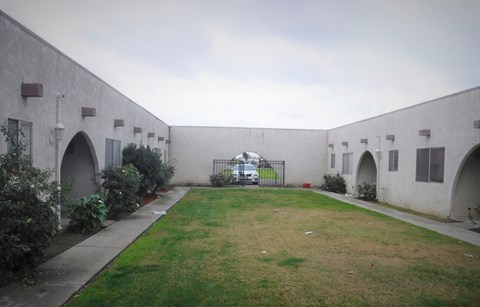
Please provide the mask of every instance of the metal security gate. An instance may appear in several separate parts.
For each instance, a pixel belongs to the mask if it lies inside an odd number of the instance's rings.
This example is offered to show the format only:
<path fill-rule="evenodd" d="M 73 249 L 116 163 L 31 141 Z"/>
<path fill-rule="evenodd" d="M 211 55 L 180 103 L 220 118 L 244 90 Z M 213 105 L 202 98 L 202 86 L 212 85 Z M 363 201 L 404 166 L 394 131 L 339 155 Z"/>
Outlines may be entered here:
<path fill-rule="evenodd" d="M 285 161 L 269 161 L 263 160 L 259 163 L 257 165 L 247 164 L 242 161 L 235 160 L 215 159 L 213 161 L 213 175 L 221 175 L 228 179 L 228 182 L 233 185 L 257 184 L 261 186 L 284 186 L 285 172 Z"/>

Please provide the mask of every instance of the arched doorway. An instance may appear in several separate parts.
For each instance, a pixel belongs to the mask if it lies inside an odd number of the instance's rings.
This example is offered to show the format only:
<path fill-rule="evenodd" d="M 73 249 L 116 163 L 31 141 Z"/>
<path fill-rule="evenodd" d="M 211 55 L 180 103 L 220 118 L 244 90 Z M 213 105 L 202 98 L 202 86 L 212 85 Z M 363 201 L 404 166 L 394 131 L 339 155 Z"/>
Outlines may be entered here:
<path fill-rule="evenodd" d="M 377 183 L 377 169 L 374 158 L 370 152 L 366 151 L 360 159 L 358 167 L 357 178 L 357 185 L 362 183 L 375 184 Z"/>
<path fill-rule="evenodd" d="M 479 144 L 467 154 L 459 170 L 453 187 L 452 196 L 452 202 L 450 216 L 455 219 L 462 220 L 468 219 L 468 208 L 472 209 L 480 206 L 480 144 Z M 473 216 L 478 218 L 478 216 L 472 211 Z"/>
<path fill-rule="evenodd" d="M 96 190 L 92 179 L 95 176 L 96 170 L 95 156 L 91 147 L 91 143 L 87 136 L 82 132 L 78 132 L 72 139 L 68 145 L 63 157 L 61 165 L 61 182 L 63 183 L 72 182 L 72 189 L 70 193 L 70 198 L 75 200 L 83 197 L 87 195 L 94 194 Z"/>

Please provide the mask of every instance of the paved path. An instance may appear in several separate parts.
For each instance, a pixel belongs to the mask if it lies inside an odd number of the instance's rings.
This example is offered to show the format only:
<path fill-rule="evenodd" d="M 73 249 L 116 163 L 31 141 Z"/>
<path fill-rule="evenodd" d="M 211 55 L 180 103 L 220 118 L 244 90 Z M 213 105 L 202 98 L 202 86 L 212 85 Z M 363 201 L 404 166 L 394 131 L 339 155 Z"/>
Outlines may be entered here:
<path fill-rule="evenodd" d="M 187 192 L 189 188 L 177 187 L 167 193 L 163 194 L 156 200 L 136 211 L 126 218 L 116 222 L 70 249 L 42 264 L 38 269 L 42 274 L 42 284 L 32 286 L 26 286 L 14 283 L 0 289 L 0 307 L 35 306 L 62 306 L 74 293 L 80 289 L 127 247 L 158 219 L 160 215 L 153 215 L 151 211 L 166 211 L 178 202 Z"/>
<path fill-rule="evenodd" d="M 315 193 L 323 194 L 341 201 L 363 208 L 383 214 L 409 223 L 426 228 L 444 235 L 449 236 L 474 245 L 480 246 L 480 234 L 467 229 L 476 228 L 472 222 L 461 222 L 457 223 L 453 222 L 441 222 L 388 208 L 368 202 L 357 199 L 351 196 L 347 196 L 339 194 L 312 189 Z"/>

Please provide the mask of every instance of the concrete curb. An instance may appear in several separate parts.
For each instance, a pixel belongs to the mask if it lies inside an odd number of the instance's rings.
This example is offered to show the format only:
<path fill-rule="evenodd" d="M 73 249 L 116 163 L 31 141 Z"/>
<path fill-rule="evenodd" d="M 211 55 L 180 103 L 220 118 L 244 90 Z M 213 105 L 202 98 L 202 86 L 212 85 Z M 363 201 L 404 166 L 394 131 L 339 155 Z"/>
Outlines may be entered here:
<path fill-rule="evenodd" d="M 71 296 L 84 286 L 146 230 L 162 216 L 152 214 L 152 211 L 166 211 L 176 204 L 190 189 L 185 187 L 176 187 L 149 204 L 141 208 L 124 219 L 116 222 L 77 245 L 42 264 L 37 269 L 42 276 L 43 283 L 37 285 L 27 286 L 15 283 L 10 284 L 0 289 L 0 306 L 10 307 L 17 306 L 61 306 L 69 300 Z"/>

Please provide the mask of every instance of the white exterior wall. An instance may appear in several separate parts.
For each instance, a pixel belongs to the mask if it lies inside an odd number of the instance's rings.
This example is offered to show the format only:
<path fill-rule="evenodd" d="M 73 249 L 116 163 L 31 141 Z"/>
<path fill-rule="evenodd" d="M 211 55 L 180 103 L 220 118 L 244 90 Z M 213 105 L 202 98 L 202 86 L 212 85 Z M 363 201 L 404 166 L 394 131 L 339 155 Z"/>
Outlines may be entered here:
<path fill-rule="evenodd" d="M 329 147 L 329 153 L 335 153 L 337 157 L 336 169 L 327 168 L 330 174 L 342 171 L 341 155 L 346 152 L 353 152 L 353 175 L 344 175 L 350 193 L 354 193 L 352 187 L 357 185 L 357 170 L 359 161 L 365 150 L 370 151 L 374 157 L 378 170 L 378 200 L 425 213 L 446 217 L 450 214 L 452 193 L 462 162 L 470 151 L 480 143 L 480 130 L 474 128 L 474 121 L 480 119 L 480 87 L 479 87 L 390 113 L 334 129 L 328 131 L 328 143 L 334 144 L 333 150 Z M 445 147 L 444 183 L 439 183 L 416 182 L 416 149 L 430 147 Z M 388 150 L 399 149 L 399 161 L 398 172 L 388 172 Z M 419 136 L 420 129 L 431 129 L 431 137 Z M 384 139 L 387 134 L 394 134 L 396 139 L 392 142 Z M 359 143 L 361 138 L 368 138 L 368 145 Z M 383 157 L 379 160 L 375 151 L 379 148 Z M 348 148 L 340 144 L 344 141 L 348 141 Z"/>
<path fill-rule="evenodd" d="M 213 159 L 231 159 L 245 151 L 254 152 L 268 160 L 285 160 L 285 185 L 293 185 L 297 186 L 303 183 L 320 184 L 324 173 L 327 160 L 326 156 L 327 134 L 326 130 L 298 130 L 276 129 L 248 128 L 191 127 L 171 126 L 171 156 L 175 158 L 176 173 L 173 179 L 173 184 L 209 184 L 209 175 L 213 173 Z"/>
<path fill-rule="evenodd" d="M 245 151 L 255 152 L 268 160 L 285 160 L 285 184 L 297 186 L 303 183 L 321 184 L 323 175 L 327 173 L 334 174 L 342 171 L 342 153 L 353 152 L 353 175 L 344 175 L 350 193 L 355 193 L 354 188 L 358 183 L 359 162 L 365 151 L 369 151 L 374 158 L 377 169 L 378 200 L 414 210 L 443 217 L 450 216 L 466 217 L 466 208 L 480 206 L 480 200 L 478 195 L 480 130 L 475 128 L 473 122 L 480 119 L 480 87 L 454 94 L 408 108 L 330 130 L 300 130 L 245 128 L 171 127 L 129 99 L 0 11 L 0 122 L 10 119 L 32 122 L 32 157 L 34 165 L 42 169 L 55 170 L 55 145 L 49 142 L 55 122 L 55 103 L 57 95 L 66 95 L 61 101 L 61 121 L 66 127 L 64 137 L 60 144 L 60 157 L 63 157 L 68 144 L 79 131 L 84 135 L 91 150 L 95 172 L 105 167 L 105 138 L 120 140 L 123 147 L 129 143 L 144 144 L 159 149 L 162 154 L 168 149 L 166 160 L 175 159 L 176 173 L 171 183 L 178 184 L 208 184 L 214 159 L 230 159 Z M 418 148 L 445 147 L 444 183 L 416 182 L 416 152 Z M 43 85 L 43 98 L 22 98 L 20 92 L 21 82 L 28 83 L 39 83 Z M 388 150 L 399 149 L 399 172 L 388 172 Z M 96 107 L 96 117 L 81 118 L 81 107 Z M 114 119 L 125 119 L 125 126 L 114 128 Z M 420 129 L 431 129 L 431 137 L 419 136 Z M 330 153 L 336 154 L 335 168 L 330 168 Z M 7 151 L 5 141 L 0 141 L 0 155 Z M 133 134 L 133 127 L 143 127 L 142 134 Z M 395 141 L 384 140 L 387 134 L 395 134 Z M 363 178 L 375 178 L 374 173 L 370 172 Z M 368 138 L 368 144 L 359 143 L 362 138 Z M 155 138 L 147 138 L 149 132 L 154 132 Z M 371 163 L 363 163 L 363 169 L 368 169 Z M 342 146 L 342 142 L 348 142 L 348 147 Z M 453 203 L 462 205 L 452 208 Z M 327 144 L 334 144 L 333 150 Z M 381 158 L 377 155 L 376 150 L 381 153 Z M 456 194 L 457 182 L 460 187 Z M 158 137 L 163 137 L 163 141 L 158 141 Z M 171 141 L 169 150 L 167 140 Z"/>
<path fill-rule="evenodd" d="M 0 119 L 2 123 L 9 118 L 32 123 L 32 158 L 34 166 L 44 169 L 55 170 L 55 145 L 50 143 L 50 136 L 56 121 L 55 112 L 57 95 L 66 95 L 61 100 L 61 121 L 65 127 L 64 137 L 60 144 L 61 157 L 63 157 L 67 146 L 72 138 L 79 132 L 83 132 L 86 136 L 92 151 L 96 172 L 105 167 L 105 138 L 120 140 L 122 148 L 129 143 L 144 144 L 161 150 L 162 154 L 167 147 L 166 141 L 169 137 L 169 126 L 126 97 L 78 64 L 7 16 L 0 12 Z M 43 85 L 43 97 L 35 97 L 21 98 L 21 82 L 28 83 L 39 83 Z M 81 107 L 96 107 L 96 117 L 81 117 Z M 114 119 L 124 119 L 126 126 L 114 128 Z M 0 154 L 7 152 L 6 143 L 2 140 L 0 144 Z M 134 126 L 143 128 L 142 134 L 133 134 Z M 147 138 L 148 132 L 155 132 L 155 138 Z M 159 142 L 157 137 L 164 137 L 164 141 Z"/>

